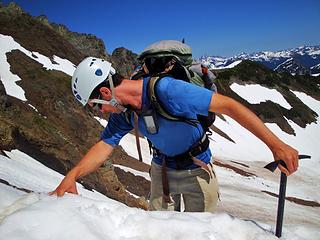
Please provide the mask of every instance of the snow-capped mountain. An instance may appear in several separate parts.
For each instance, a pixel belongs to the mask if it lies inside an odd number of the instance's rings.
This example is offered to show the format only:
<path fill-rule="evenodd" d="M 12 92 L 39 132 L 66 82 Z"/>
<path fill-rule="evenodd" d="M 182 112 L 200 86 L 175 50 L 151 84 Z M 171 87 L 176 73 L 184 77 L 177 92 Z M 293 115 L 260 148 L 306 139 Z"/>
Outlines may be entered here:
<path fill-rule="evenodd" d="M 281 72 L 290 72 L 291 74 L 295 74 L 302 75 L 309 74 L 311 73 L 310 69 L 309 69 L 305 67 L 300 63 L 298 62 L 293 58 L 289 58 L 289 59 L 282 63 L 277 66 L 274 70 L 274 71 Z"/>
<path fill-rule="evenodd" d="M 269 68 L 276 71 L 283 72 L 288 72 L 292 74 L 304 75 L 305 74 L 319 74 L 320 72 L 319 68 L 320 60 L 320 45 L 315 46 L 303 46 L 296 48 L 274 52 L 270 51 L 266 51 L 254 53 L 246 54 L 248 53 L 242 53 L 232 57 L 228 58 L 213 56 L 202 56 L 199 60 L 210 67 L 210 69 L 214 69 L 229 68 L 231 64 L 236 65 L 239 61 L 244 60 L 249 60 L 262 63 Z"/>

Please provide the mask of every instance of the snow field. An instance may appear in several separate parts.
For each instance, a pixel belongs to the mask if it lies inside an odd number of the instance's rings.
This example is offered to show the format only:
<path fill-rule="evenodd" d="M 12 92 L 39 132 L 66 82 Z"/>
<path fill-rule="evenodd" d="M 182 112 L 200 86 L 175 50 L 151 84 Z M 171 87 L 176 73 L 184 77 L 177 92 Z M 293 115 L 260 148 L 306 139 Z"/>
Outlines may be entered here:
<path fill-rule="evenodd" d="M 71 76 L 75 70 L 75 66 L 70 61 L 61 58 L 57 56 L 53 56 L 54 63 L 47 57 L 37 52 L 32 52 L 24 48 L 18 43 L 10 36 L 0 34 L 0 79 L 2 82 L 8 95 L 15 97 L 23 101 L 27 101 L 24 90 L 19 86 L 17 85 L 17 81 L 21 80 L 21 78 L 15 74 L 11 73 L 9 64 L 7 61 L 6 53 L 10 52 L 13 50 L 19 50 L 29 57 L 41 64 L 48 70 L 56 70 L 61 71 Z"/>
<path fill-rule="evenodd" d="M 214 214 L 206 213 L 149 212 L 134 208 L 129 208 L 123 204 L 110 199 L 96 192 L 91 192 L 82 188 L 79 183 L 78 187 L 80 195 L 67 194 L 61 198 L 46 195 L 48 190 L 52 191 L 59 183 L 63 176 L 46 167 L 22 152 L 16 150 L 6 153 L 10 158 L 0 155 L 0 178 L 18 187 L 23 187 L 36 192 L 26 193 L 0 183 L 0 214 L 11 213 L 2 219 L 0 226 L 0 235 L 6 239 L 71 239 L 78 238 L 91 240 L 96 239 L 204 239 L 227 239 L 248 240 L 277 239 L 272 233 L 274 224 L 269 224 L 262 221 L 242 220 L 222 212 Z M 234 204 L 234 210 L 252 211 L 252 215 L 264 214 L 260 210 L 267 207 L 269 212 L 275 212 L 275 204 L 264 204 L 271 201 L 266 198 L 265 202 L 251 194 L 256 188 L 261 190 L 262 180 L 251 181 L 255 178 L 246 178 L 224 169 L 217 168 L 216 171 L 221 180 L 220 187 L 226 193 L 222 194 L 222 204 Z M 313 213 L 294 204 L 291 209 L 295 209 L 294 214 L 301 218 L 300 223 L 284 224 L 283 239 L 317 239 L 319 232 L 319 226 L 316 222 L 310 223 L 314 218 L 319 220 L 319 211 Z M 236 189 L 237 195 L 227 189 L 232 187 Z M 274 183 L 266 182 L 269 187 L 273 188 Z M 240 198 L 243 204 L 238 204 Z M 291 208 L 290 203 L 286 204 Z M 30 175 L 35 175 L 31 179 Z M 240 181 L 243 185 L 239 185 Z"/>

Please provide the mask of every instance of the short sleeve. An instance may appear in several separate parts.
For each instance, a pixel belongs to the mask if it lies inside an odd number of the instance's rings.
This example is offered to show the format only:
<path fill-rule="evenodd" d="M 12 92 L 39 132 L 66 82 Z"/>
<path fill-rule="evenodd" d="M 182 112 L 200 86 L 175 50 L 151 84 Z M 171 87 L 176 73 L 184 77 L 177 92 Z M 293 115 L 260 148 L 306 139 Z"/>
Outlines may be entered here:
<path fill-rule="evenodd" d="M 118 114 L 112 113 L 110 115 L 108 123 L 101 135 L 101 140 L 110 145 L 115 146 L 119 145 L 119 143 L 123 136 L 125 135 L 133 129 L 132 120 L 130 117 L 130 121 L 132 122 L 128 122 L 128 120 L 125 115 L 125 113 Z"/>

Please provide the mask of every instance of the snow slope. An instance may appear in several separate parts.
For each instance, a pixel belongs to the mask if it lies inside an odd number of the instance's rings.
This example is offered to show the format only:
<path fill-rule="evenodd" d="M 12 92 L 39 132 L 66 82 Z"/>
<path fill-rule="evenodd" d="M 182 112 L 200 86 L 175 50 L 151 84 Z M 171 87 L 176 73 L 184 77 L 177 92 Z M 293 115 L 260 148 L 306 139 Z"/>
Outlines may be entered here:
<path fill-rule="evenodd" d="M 230 136 L 236 143 L 235 144 L 223 138 L 216 134 L 212 136 L 213 141 L 212 145 L 212 149 L 217 158 L 230 159 L 228 160 L 234 159 L 246 161 L 272 161 L 272 157 L 271 153 L 267 147 L 249 132 L 233 120 L 226 116 L 227 121 L 223 121 L 218 118 L 214 124 Z M 319 166 L 320 162 L 320 151 L 317 146 L 317 139 L 320 134 L 319 117 L 316 123 L 309 124 L 306 128 L 302 128 L 289 120 L 288 121 L 292 128 L 294 129 L 296 136 L 285 133 L 275 124 L 266 124 L 273 132 L 285 142 L 293 146 L 302 154 L 308 154 L 312 156 L 312 160 L 307 162 L 312 162 L 315 166 Z M 244 99 L 251 103 L 260 103 L 268 100 L 278 104 L 288 109 L 292 108 L 289 104 L 277 90 L 273 89 L 269 89 L 255 84 L 245 85 L 239 85 L 235 83 L 231 85 L 231 89 Z M 320 116 L 320 102 L 306 94 L 295 91 L 293 93 L 303 102 Z"/>
<path fill-rule="evenodd" d="M 285 108 L 289 110 L 292 108 L 291 106 L 279 92 L 275 89 L 270 89 L 257 84 L 244 85 L 240 85 L 236 83 L 230 84 L 230 88 L 240 96 L 252 104 L 258 104 L 262 102 L 266 102 L 268 100 L 276 103 Z"/>
<path fill-rule="evenodd" d="M 10 71 L 10 66 L 7 60 L 6 53 L 10 52 L 13 50 L 19 50 L 25 54 L 29 57 L 41 64 L 48 70 L 56 70 L 61 71 L 71 76 L 75 70 L 75 66 L 70 61 L 61 58 L 57 56 L 53 56 L 53 61 L 56 62 L 55 64 L 47 57 L 37 52 L 32 52 L 24 48 L 18 43 L 10 36 L 0 34 L 0 79 L 2 82 L 8 95 L 15 97 L 23 101 L 27 101 L 24 91 L 21 87 L 16 84 L 17 81 L 21 80 L 21 78 Z"/>
<path fill-rule="evenodd" d="M 1 239 L 43 239 L 85 239 L 89 240 L 102 239 L 207 239 L 265 240 L 278 239 L 271 234 L 273 227 L 265 223 L 239 219 L 225 213 L 210 214 L 206 213 L 149 212 L 129 207 L 103 196 L 99 193 L 87 191 L 78 183 L 79 195 L 67 194 L 61 198 L 46 195 L 61 181 L 63 176 L 44 166 L 20 151 L 5 152 L 10 158 L 0 155 L 0 178 L 19 188 L 24 188 L 34 191 L 28 193 L 0 183 L 0 233 Z M 317 227 L 305 224 L 300 224 L 284 228 L 284 239 L 317 239 L 319 232 Z"/>

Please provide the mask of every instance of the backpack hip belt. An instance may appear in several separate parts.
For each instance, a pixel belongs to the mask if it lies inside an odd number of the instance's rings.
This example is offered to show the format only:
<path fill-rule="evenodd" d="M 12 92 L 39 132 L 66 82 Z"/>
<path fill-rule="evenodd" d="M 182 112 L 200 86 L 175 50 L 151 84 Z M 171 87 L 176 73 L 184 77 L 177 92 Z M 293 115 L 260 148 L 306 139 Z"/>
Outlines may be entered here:
<path fill-rule="evenodd" d="M 187 169 L 190 165 L 194 164 L 194 162 L 193 158 L 200 154 L 204 152 L 208 149 L 210 141 L 207 135 L 208 134 L 204 134 L 200 140 L 200 141 L 195 144 L 187 151 L 181 154 L 173 156 L 168 156 L 164 154 L 153 146 L 153 152 L 155 156 L 164 156 L 164 160 L 162 161 L 174 160 L 176 164 L 176 170 L 183 170 Z"/>
<path fill-rule="evenodd" d="M 169 183 L 167 175 L 167 170 L 166 161 L 172 159 L 174 159 L 176 163 L 176 169 L 179 170 L 184 170 L 189 166 L 193 164 L 195 164 L 202 168 L 206 169 L 206 164 L 200 160 L 199 160 L 194 157 L 204 152 L 208 149 L 209 145 L 209 140 L 207 134 L 204 134 L 200 141 L 190 148 L 189 150 L 184 153 L 177 155 L 173 157 L 169 157 L 163 154 L 158 150 L 154 148 L 154 153 L 155 155 L 160 154 L 164 156 L 162 163 L 162 179 L 163 197 L 163 201 L 167 203 L 172 203 L 172 197 L 170 196 L 170 192 Z"/>

